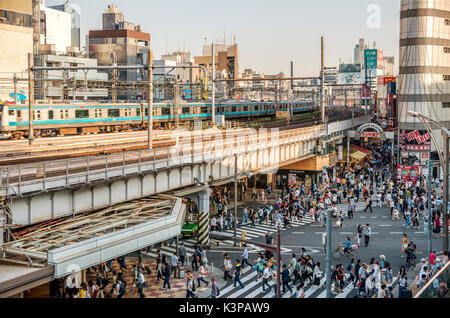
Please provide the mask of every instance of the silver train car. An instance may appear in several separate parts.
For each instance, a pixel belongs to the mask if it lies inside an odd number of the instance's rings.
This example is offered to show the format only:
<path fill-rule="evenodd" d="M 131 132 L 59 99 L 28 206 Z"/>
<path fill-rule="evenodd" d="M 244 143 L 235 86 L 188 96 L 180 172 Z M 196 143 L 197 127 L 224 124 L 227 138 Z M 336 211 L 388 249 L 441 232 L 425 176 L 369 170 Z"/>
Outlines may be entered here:
<path fill-rule="evenodd" d="M 146 128 L 148 117 L 147 104 L 119 103 L 115 104 L 88 103 L 54 104 L 35 104 L 34 109 L 33 123 L 36 136 L 55 136 L 136 130 Z M 211 104 L 198 102 L 179 102 L 178 115 L 173 103 L 163 102 L 153 104 L 153 118 L 154 128 L 171 128 L 176 116 L 180 122 L 199 120 L 211 120 Z M 216 104 L 216 114 L 225 116 L 226 120 L 250 119 L 254 117 L 260 117 L 275 116 L 276 111 L 288 110 L 291 106 L 286 102 L 279 103 L 276 107 L 273 102 L 245 102 L 241 100 L 233 100 Z M 29 120 L 29 112 L 28 105 L 20 104 L 3 104 L 1 110 L 0 139 L 17 139 L 28 136 Z M 298 113 L 311 111 L 313 106 L 311 101 L 295 101 L 292 106 L 293 112 Z"/>

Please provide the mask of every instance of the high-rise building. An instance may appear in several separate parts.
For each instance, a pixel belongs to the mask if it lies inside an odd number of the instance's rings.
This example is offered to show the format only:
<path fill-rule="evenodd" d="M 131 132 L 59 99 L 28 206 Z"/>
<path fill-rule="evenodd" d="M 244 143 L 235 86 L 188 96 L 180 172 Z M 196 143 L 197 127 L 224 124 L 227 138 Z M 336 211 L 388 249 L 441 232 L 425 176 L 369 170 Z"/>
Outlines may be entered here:
<path fill-rule="evenodd" d="M 13 100 L 8 94 L 13 93 L 13 84 L 12 80 L 15 72 L 18 77 L 27 77 L 25 72 L 28 67 L 28 63 L 27 54 L 33 52 L 33 39 L 32 16 L 32 5 L 30 0 L 0 0 L 0 71 L 1 77 L 11 79 L 4 82 L 0 85 L 0 100 Z M 27 85 L 23 82 L 19 82 L 18 91 L 27 95 Z"/>
<path fill-rule="evenodd" d="M 398 110 L 397 114 L 399 130 L 400 148 L 400 163 L 408 165 L 425 165 L 429 156 L 429 152 L 436 150 L 430 140 L 425 141 L 421 138 L 410 138 L 412 131 L 414 136 L 425 136 L 427 131 L 418 118 L 408 116 L 408 111 L 413 111 L 429 117 L 450 129 L 450 18 L 450 5 L 449 1 L 433 0 L 402 0 L 401 5 L 399 69 L 398 84 Z M 434 135 L 437 139 L 438 144 L 444 144 L 440 129 L 432 127 Z"/>
<path fill-rule="evenodd" d="M 71 17 L 70 13 L 50 8 L 44 6 L 44 2 L 42 0 L 40 10 L 41 8 L 41 19 L 44 23 L 43 34 L 44 35 L 41 39 L 41 44 L 55 45 L 57 52 L 62 53 L 66 53 L 68 47 L 72 47 L 72 40 Z"/>
<path fill-rule="evenodd" d="M 450 128 L 450 24 L 449 20 L 450 12 L 450 5 L 448 1 L 432 0 L 402 0 L 401 7 L 399 70 L 398 101 L 399 111 L 398 115 L 399 127 L 406 130 L 425 129 L 415 117 L 406 116 L 408 111 L 414 111 L 430 117 Z M 440 136 L 440 132 L 435 135 Z"/>
<path fill-rule="evenodd" d="M 368 48 L 368 45 L 366 45 L 364 39 L 359 39 L 359 40 L 358 44 L 355 45 L 354 52 L 354 64 L 364 65 L 364 50 Z"/>
<path fill-rule="evenodd" d="M 227 74 L 229 74 L 229 78 L 235 79 L 239 78 L 239 52 L 237 44 L 232 45 L 214 44 L 215 62 L 215 69 L 221 71 L 226 71 Z M 212 49 L 211 45 L 204 45 L 203 48 L 203 56 L 198 56 L 194 57 L 195 63 L 204 66 L 206 69 L 211 70 L 212 60 Z"/>
<path fill-rule="evenodd" d="M 49 6 L 49 8 L 70 14 L 71 26 L 71 46 L 81 49 L 80 23 L 80 19 L 81 13 L 80 6 L 76 5 L 67 2 L 61 5 Z"/>
<path fill-rule="evenodd" d="M 103 30 L 93 30 L 89 31 L 89 56 L 98 60 L 99 65 L 111 65 L 116 63 L 118 65 L 144 65 L 148 64 L 150 48 L 150 34 L 141 31 L 141 26 L 125 21 L 122 13 L 114 5 L 109 5 L 106 11 L 103 15 Z M 118 70 L 118 81 L 140 81 L 145 79 L 145 73 L 140 70 Z M 137 96 L 131 96 L 127 94 L 127 96 L 119 96 L 119 99 L 132 99 Z M 112 79 L 112 73 L 110 72 L 109 78 Z"/>

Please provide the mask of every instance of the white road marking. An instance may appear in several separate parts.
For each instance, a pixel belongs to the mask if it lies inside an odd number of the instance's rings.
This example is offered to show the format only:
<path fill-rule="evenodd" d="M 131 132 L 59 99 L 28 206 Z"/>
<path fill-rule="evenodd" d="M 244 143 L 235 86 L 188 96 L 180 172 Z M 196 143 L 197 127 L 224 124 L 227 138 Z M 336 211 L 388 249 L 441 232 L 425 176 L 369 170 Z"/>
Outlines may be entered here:
<path fill-rule="evenodd" d="M 383 225 L 379 225 L 377 226 L 384 227 L 389 227 L 393 225 L 389 224 L 381 224 Z"/>
<path fill-rule="evenodd" d="M 304 234 L 304 232 L 292 232 L 292 234 Z"/>
<path fill-rule="evenodd" d="M 403 234 L 403 232 L 390 232 L 390 234 Z"/>

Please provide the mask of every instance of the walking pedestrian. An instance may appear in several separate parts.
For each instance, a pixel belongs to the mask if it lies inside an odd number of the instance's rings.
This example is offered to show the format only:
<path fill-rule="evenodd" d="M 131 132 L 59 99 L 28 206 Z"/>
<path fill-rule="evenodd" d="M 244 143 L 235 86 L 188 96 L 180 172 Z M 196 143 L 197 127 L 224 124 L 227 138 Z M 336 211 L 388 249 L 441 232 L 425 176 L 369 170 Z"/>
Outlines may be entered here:
<path fill-rule="evenodd" d="M 240 279 L 241 271 L 242 268 L 240 263 L 238 259 L 236 259 L 234 271 L 234 283 L 233 287 L 236 287 L 236 283 L 239 283 L 240 287 L 243 288 L 244 288 L 244 284 L 242 283 Z"/>
<path fill-rule="evenodd" d="M 207 275 L 207 272 L 202 262 L 200 262 L 200 265 L 197 277 L 198 287 L 202 286 L 201 285 L 201 282 L 204 282 L 206 285 L 207 287 L 209 284 L 210 283 L 203 278 Z"/>
<path fill-rule="evenodd" d="M 193 280 L 193 276 L 190 271 L 187 271 L 186 275 L 187 277 L 187 285 L 186 294 L 186 298 L 197 298 L 197 297 L 194 293 L 195 289 L 195 285 Z"/>
<path fill-rule="evenodd" d="M 161 289 L 165 289 L 167 285 L 168 290 L 171 290 L 170 280 L 171 274 L 171 269 L 169 264 L 167 263 L 165 263 L 164 266 L 163 274 L 164 280 L 163 285 L 161 288 Z"/>
<path fill-rule="evenodd" d="M 145 278 L 143 274 L 142 269 L 138 269 L 138 279 L 136 283 L 136 287 L 140 296 L 140 298 L 144 298 L 146 297 L 144 293 L 143 294 L 143 289 L 145 286 Z"/>
<path fill-rule="evenodd" d="M 187 251 L 185 247 L 183 242 L 182 241 L 178 249 L 178 253 L 180 260 L 181 266 L 184 266 L 185 258 L 186 260 Z"/>
<path fill-rule="evenodd" d="M 368 223 L 367 225 L 366 223 L 366 225 L 363 230 L 364 237 L 365 241 L 365 247 L 368 247 L 369 241 L 371 234 L 371 228 Z"/>
<path fill-rule="evenodd" d="M 220 296 L 220 290 L 216 282 L 215 278 L 211 278 L 211 293 L 210 298 L 216 298 Z"/>
<path fill-rule="evenodd" d="M 249 264 L 248 257 L 249 259 L 248 250 L 246 244 L 243 245 L 244 249 L 243 252 L 241 256 L 242 260 L 242 269 L 244 269 L 245 264 L 249 265 L 250 267 L 254 266 L 250 263 Z"/>

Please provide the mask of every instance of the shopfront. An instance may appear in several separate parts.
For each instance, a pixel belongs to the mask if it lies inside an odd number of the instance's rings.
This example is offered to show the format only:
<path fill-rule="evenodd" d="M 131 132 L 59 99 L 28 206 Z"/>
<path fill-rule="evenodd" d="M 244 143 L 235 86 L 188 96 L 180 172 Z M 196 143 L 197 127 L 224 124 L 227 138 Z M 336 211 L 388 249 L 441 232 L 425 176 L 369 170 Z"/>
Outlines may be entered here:
<path fill-rule="evenodd" d="M 288 186 L 299 187 L 303 184 L 306 188 L 310 188 L 315 184 L 317 185 L 322 183 L 323 173 L 324 175 L 324 169 L 330 177 L 335 175 L 334 168 L 337 162 L 337 155 L 335 151 L 334 153 L 322 156 L 317 156 L 288 165 L 280 167 L 276 176 L 276 188 L 281 189 Z"/>

